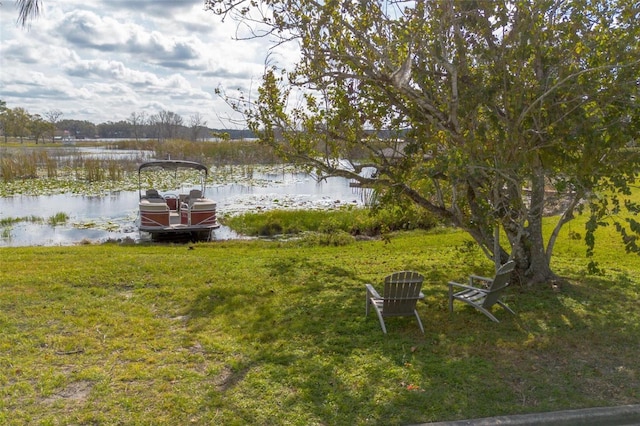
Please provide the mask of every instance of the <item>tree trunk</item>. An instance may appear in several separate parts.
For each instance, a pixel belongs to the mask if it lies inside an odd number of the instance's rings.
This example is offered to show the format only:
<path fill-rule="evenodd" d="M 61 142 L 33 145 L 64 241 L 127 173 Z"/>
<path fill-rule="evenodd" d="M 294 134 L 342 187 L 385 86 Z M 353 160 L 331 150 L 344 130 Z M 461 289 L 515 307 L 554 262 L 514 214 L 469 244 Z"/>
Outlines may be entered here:
<path fill-rule="evenodd" d="M 527 284 L 531 285 L 545 282 L 556 277 L 550 268 L 550 256 L 547 255 L 543 234 L 542 220 L 544 215 L 544 211 L 546 188 L 546 179 L 544 171 L 540 165 L 540 159 L 536 156 L 531 179 L 531 187 L 530 202 L 527 219 L 528 224 L 525 231 L 528 236 L 527 240 L 528 256 L 529 260 L 525 274 Z"/>
<path fill-rule="evenodd" d="M 516 263 L 515 273 L 520 283 L 530 286 L 543 283 L 556 278 L 556 276 L 551 269 L 549 260 L 544 249 L 544 242 L 541 232 L 531 232 L 538 226 L 530 227 L 526 227 L 512 224 L 504 228 L 511 247 L 511 257 Z"/>
<path fill-rule="evenodd" d="M 506 232 L 511 244 L 511 254 L 516 263 L 516 273 L 521 283 L 530 286 L 547 282 L 557 277 L 550 268 L 550 260 L 546 254 L 542 230 L 542 216 L 531 219 L 528 226 L 511 226 Z"/>

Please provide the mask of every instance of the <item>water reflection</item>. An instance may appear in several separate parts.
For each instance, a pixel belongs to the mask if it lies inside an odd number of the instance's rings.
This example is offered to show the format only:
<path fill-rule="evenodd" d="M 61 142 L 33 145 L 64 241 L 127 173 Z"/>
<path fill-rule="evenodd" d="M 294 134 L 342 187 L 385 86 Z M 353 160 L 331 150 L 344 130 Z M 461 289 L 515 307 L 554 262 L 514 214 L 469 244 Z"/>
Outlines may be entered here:
<path fill-rule="evenodd" d="M 70 218 L 64 225 L 52 226 L 45 223 L 21 222 L 0 229 L 0 246 L 63 245 L 77 244 L 83 241 L 98 242 L 128 238 L 137 241 L 141 238 L 137 228 L 137 213 L 138 191 L 121 191 L 102 196 L 89 196 L 66 194 L 43 196 L 17 196 L 0 198 L 0 219 L 34 217 L 46 220 L 58 213 L 66 213 Z M 285 209 L 328 209 L 348 205 L 364 205 L 368 194 L 362 190 L 351 188 L 347 179 L 335 177 L 319 182 L 310 175 L 302 173 L 264 173 L 254 172 L 250 183 L 230 183 L 206 187 L 207 196 L 217 201 L 219 216 L 231 215 L 247 211 L 260 211 L 278 208 Z M 222 227 L 214 232 L 214 239 L 228 239 L 239 237 L 228 228 Z"/>

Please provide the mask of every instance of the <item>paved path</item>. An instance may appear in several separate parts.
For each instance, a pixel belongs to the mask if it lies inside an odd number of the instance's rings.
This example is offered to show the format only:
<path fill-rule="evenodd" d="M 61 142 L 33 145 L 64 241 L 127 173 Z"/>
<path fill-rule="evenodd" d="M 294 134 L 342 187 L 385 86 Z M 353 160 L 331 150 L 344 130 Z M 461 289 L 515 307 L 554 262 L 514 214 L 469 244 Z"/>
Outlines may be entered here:
<path fill-rule="evenodd" d="M 426 423 L 422 426 L 483 426 L 496 425 L 519 426 L 533 425 L 568 426 L 627 426 L 640 425 L 640 405 L 624 405 L 626 406 L 594 408 L 575 410 L 568 410 L 555 412 L 530 414 L 465 420 L 446 422 Z"/>

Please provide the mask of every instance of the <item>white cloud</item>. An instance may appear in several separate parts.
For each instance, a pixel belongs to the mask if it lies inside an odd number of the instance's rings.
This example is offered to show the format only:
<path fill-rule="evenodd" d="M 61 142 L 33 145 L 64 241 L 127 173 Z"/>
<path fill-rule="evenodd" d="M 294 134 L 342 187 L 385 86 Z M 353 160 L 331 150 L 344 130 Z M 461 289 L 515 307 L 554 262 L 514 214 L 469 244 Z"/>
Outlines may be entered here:
<path fill-rule="evenodd" d="M 101 17 L 92 12 L 88 11 L 79 10 L 67 13 L 55 29 L 62 37 L 75 44 L 84 45 L 101 49 L 116 47 L 125 43 L 132 32 L 135 33 L 136 27 L 129 25 L 123 25 L 119 22 L 109 17 Z"/>
<path fill-rule="evenodd" d="M 161 109 L 171 110 L 186 117 L 199 111 L 210 124 L 219 122 L 218 116 L 234 115 L 224 101 L 213 92 L 217 86 L 230 90 L 256 91 L 268 53 L 283 64 L 289 64 L 297 57 L 296 49 L 281 49 L 276 56 L 268 51 L 268 40 L 233 41 L 238 27 L 230 20 L 223 22 L 210 12 L 203 11 L 203 0 L 164 1 L 159 4 L 156 0 L 66 0 L 62 2 L 44 0 L 44 13 L 26 30 L 16 26 L 17 13 L 8 0 L 0 8 L 0 98 L 12 108 L 23 107 L 32 113 L 43 113 L 54 108 L 63 111 L 65 118 L 87 120 L 96 123 L 125 119 L 133 112 L 157 113 Z"/>
<path fill-rule="evenodd" d="M 153 73 L 133 69 L 126 67 L 124 63 L 118 61 L 94 59 L 95 60 L 80 60 L 63 64 L 62 67 L 67 74 L 71 76 L 86 78 L 98 78 L 102 80 L 121 82 L 136 85 L 156 84 L 159 79 L 157 75 Z"/>

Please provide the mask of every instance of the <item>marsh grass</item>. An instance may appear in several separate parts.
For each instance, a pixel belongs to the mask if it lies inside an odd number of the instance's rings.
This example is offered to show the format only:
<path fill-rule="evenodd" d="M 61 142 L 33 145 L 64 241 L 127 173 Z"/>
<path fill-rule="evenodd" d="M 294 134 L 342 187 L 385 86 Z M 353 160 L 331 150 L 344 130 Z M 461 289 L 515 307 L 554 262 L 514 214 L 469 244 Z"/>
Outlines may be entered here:
<path fill-rule="evenodd" d="M 104 155 L 98 158 L 87 157 L 81 153 L 73 155 L 68 147 L 59 146 L 17 145 L 0 143 L 4 150 L 0 161 L 0 196 L 5 196 L 28 192 L 40 194 L 57 190 L 64 192 L 85 193 L 101 183 L 105 190 L 115 187 L 120 190 L 132 190 L 137 188 L 137 166 L 147 158 L 141 153 L 151 151 L 155 158 L 167 158 L 188 160 L 201 162 L 213 168 L 217 179 L 214 183 L 220 183 L 226 174 L 235 173 L 239 169 L 248 174 L 258 165 L 273 165 L 281 162 L 270 149 L 253 141 L 196 142 L 178 140 L 160 141 L 126 141 L 111 143 L 106 146 L 95 142 L 81 144 L 82 147 L 100 147 L 113 150 L 125 149 L 130 150 L 140 150 L 141 154 L 136 158 L 124 159 L 120 157 Z"/>
<path fill-rule="evenodd" d="M 223 218 L 223 223 L 229 226 L 241 234 L 253 236 L 272 236 L 286 234 L 298 234 L 304 232 L 319 232 L 325 234 L 335 234 L 340 232 L 355 236 L 376 236 L 399 230 L 431 229 L 439 225 L 439 221 L 426 211 L 413 207 L 404 208 L 392 207 L 381 208 L 374 211 L 350 206 L 327 211 L 299 210 L 274 210 L 256 213 L 250 212 L 234 216 Z"/>
<path fill-rule="evenodd" d="M 182 140 L 150 141 L 138 142 L 132 140 L 115 142 L 111 146 L 118 149 L 142 149 L 154 152 L 154 157 L 162 159 L 178 159 L 202 162 L 206 162 L 213 166 L 267 164 L 279 164 L 281 160 L 271 148 L 254 140 L 236 140 L 212 142 L 197 142 Z"/>
<path fill-rule="evenodd" d="M 135 171 L 138 163 L 134 160 L 124 160 L 120 158 L 85 158 L 81 155 L 76 155 L 72 159 L 62 158 L 57 154 L 51 154 L 47 151 L 35 150 L 28 152 L 20 152 L 4 156 L 0 160 L 0 176 L 4 182 L 12 182 L 17 180 L 32 181 L 37 178 L 44 177 L 53 180 L 66 177 L 70 175 L 79 181 L 99 182 L 107 180 L 116 181 L 123 179 L 127 171 Z"/>
<path fill-rule="evenodd" d="M 46 175 L 49 178 L 57 178 L 58 176 L 58 163 L 54 158 L 50 158 L 48 157 L 45 159 Z"/>
<path fill-rule="evenodd" d="M 59 212 L 54 215 L 48 218 L 47 223 L 52 226 L 56 226 L 67 222 L 69 218 L 68 214 L 63 212 Z"/>
<path fill-rule="evenodd" d="M 491 274 L 492 266 L 462 233 L 444 230 L 390 234 L 387 240 L 359 241 L 337 247 L 290 242 L 239 241 L 186 245 L 92 245 L 73 247 L 38 247 L 1 249 L 0 348 L 0 424 L 277 424 L 332 425 L 403 424 L 634 403 L 639 399 L 637 353 L 640 346 L 639 277 L 640 257 L 626 254 L 613 241 L 596 255 L 604 270 L 600 276 L 588 276 L 581 241 L 563 237 L 553 266 L 566 280 L 532 289 L 512 287 L 505 300 L 517 313 L 516 317 L 497 309 L 498 325 L 478 312 L 457 304 L 452 315 L 447 310 L 446 281 L 463 280 L 471 273 Z M 364 283 L 378 286 L 390 270 L 413 269 L 425 274 L 425 301 L 418 306 L 426 331 L 423 336 L 412 318 L 387 319 L 388 335 L 382 334 L 376 316 L 364 317 Z"/>
<path fill-rule="evenodd" d="M 84 178 L 91 182 L 99 182 L 105 179 L 106 173 L 102 166 L 102 162 L 98 159 L 85 159 L 83 162 L 85 173 Z"/>
<path fill-rule="evenodd" d="M 46 219 L 33 215 L 28 216 L 20 217 L 12 217 L 0 218 L 0 226 L 10 226 L 14 224 L 22 222 L 39 223 L 44 223 Z M 50 218 L 49 219 L 49 223 L 56 218 L 62 218 L 63 216 L 67 216 L 66 213 L 58 213 Z"/>
<path fill-rule="evenodd" d="M 15 179 L 29 179 L 37 177 L 37 173 L 39 161 L 46 154 L 39 151 L 28 152 L 10 156 L 4 154 L 0 159 L 0 175 L 3 181 L 11 181 Z"/>

